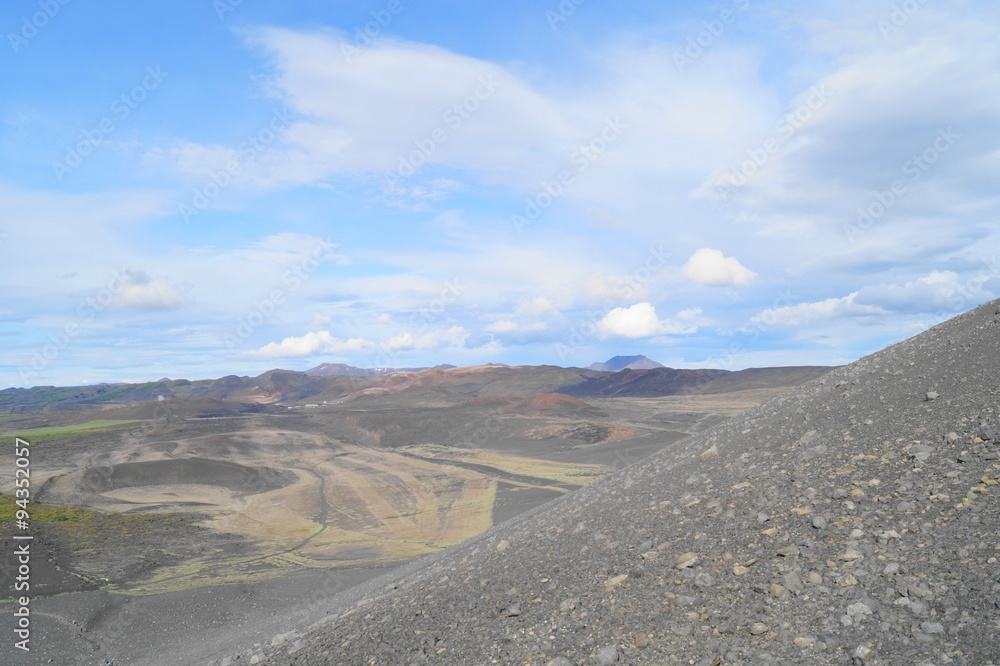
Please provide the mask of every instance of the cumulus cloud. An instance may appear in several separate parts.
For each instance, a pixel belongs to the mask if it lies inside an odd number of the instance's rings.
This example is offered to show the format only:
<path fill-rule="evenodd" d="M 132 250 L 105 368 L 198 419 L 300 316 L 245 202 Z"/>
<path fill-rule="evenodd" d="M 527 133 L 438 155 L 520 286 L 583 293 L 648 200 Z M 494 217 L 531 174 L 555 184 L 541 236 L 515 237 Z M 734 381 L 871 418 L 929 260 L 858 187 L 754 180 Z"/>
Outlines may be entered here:
<path fill-rule="evenodd" d="M 118 276 L 120 289 L 112 303 L 113 307 L 123 309 L 156 310 L 167 310 L 179 308 L 185 303 L 186 298 L 163 277 L 151 278 L 143 271 L 124 270 Z"/>
<path fill-rule="evenodd" d="M 707 321 L 704 317 L 701 308 L 696 307 L 683 310 L 674 318 L 660 319 L 653 305 L 646 301 L 629 307 L 620 307 L 610 310 L 598 324 L 597 328 L 606 337 L 618 336 L 632 338 L 647 337 L 655 335 L 689 335 L 697 332 Z"/>
<path fill-rule="evenodd" d="M 608 335 L 621 336 L 631 338 L 647 337 L 662 332 L 662 324 L 656 314 L 655 309 L 650 303 L 640 303 L 627 308 L 623 307 L 615 308 L 608 312 L 598 325 L 598 329 Z"/>
<path fill-rule="evenodd" d="M 744 286 L 757 277 L 756 273 L 746 268 L 736 259 L 732 257 L 725 257 L 721 251 L 708 248 L 701 248 L 694 253 L 682 268 L 684 277 L 693 282 L 713 286 Z"/>
<path fill-rule="evenodd" d="M 255 351 L 247 352 L 247 356 L 273 358 L 310 356 L 316 354 L 332 354 L 369 349 L 375 346 L 371 341 L 358 337 L 345 340 L 336 338 L 328 331 L 312 331 L 300 337 L 286 337 L 279 343 L 270 343 Z"/>

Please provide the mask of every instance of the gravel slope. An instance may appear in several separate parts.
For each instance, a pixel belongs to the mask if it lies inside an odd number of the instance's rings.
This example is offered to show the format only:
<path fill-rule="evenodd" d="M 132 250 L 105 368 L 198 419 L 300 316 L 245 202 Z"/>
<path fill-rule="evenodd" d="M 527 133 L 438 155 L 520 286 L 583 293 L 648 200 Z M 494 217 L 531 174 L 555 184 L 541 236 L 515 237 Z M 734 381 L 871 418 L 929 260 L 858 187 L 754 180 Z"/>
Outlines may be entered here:
<path fill-rule="evenodd" d="M 662 452 L 528 514 L 330 603 L 331 615 L 324 622 L 220 663 L 285 665 L 438 664 L 799 664 L 1000 664 L 1000 395 L 1000 301 L 991 302 L 907 341 L 828 374 L 701 434 L 680 440 Z"/>

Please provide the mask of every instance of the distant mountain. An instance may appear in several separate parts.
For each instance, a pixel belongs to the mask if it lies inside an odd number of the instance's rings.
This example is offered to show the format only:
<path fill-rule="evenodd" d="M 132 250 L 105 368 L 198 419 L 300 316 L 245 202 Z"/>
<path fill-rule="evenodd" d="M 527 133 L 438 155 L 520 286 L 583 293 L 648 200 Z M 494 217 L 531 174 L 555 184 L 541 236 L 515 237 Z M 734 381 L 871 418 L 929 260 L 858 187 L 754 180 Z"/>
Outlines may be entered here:
<path fill-rule="evenodd" d="M 597 371 L 608 372 L 616 372 L 627 369 L 641 370 L 645 370 L 666 367 L 661 364 L 648 358 L 643 355 L 623 356 L 618 355 L 602 363 L 595 363 L 589 366 L 588 369 Z"/>
<path fill-rule="evenodd" d="M 626 369 L 608 374 L 604 374 L 560 388 L 557 392 L 576 397 L 652 397 L 673 395 L 689 390 L 730 374 L 727 370 L 703 369 L 691 370 L 660 367 L 647 370 Z"/>

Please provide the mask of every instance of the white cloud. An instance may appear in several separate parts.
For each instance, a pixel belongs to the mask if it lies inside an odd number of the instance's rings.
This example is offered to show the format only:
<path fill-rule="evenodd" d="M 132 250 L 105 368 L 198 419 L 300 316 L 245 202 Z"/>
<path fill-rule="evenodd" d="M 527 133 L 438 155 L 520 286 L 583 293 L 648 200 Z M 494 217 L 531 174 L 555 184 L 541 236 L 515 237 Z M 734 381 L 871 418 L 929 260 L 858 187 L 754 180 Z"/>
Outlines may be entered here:
<path fill-rule="evenodd" d="M 952 271 L 940 271 L 936 270 L 925 276 L 901 285 L 882 285 L 863 287 L 857 294 L 856 303 L 870 305 L 894 312 L 916 313 L 953 312 L 968 308 L 995 297 L 982 287 L 987 275 L 979 276 L 962 283 L 958 274 Z"/>
<path fill-rule="evenodd" d="M 661 322 L 662 326 L 661 333 L 673 335 L 690 335 L 696 333 L 700 327 L 706 325 L 708 321 L 700 307 L 695 307 L 680 311 L 677 315 L 675 319 L 666 319 Z"/>
<path fill-rule="evenodd" d="M 494 322 L 484 327 L 484 330 L 494 333 L 505 333 L 514 331 L 518 329 L 518 325 L 513 321 L 501 319 Z"/>
<path fill-rule="evenodd" d="M 654 307 L 649 303 L 640 303 L 627 308 L 623 307 L 615 308 L 608 312 L 598 325 L 598 329 L 608 335 L 621 336 L 631 338 L 647 337 L 663 332 L 663 325 L 657 316 Z"/>
<path fill-rule="evenodd" d="M 882 309 L 875 306 L 856 303 L 858 292 L 854 292 L 844 297 L 830 298 L 820 301 L 764 309 L 752 318 L 747 326 L 741 327 L 741 331 L 751 331 L 758 327 L 785 326 L 799 326 L 820 320 L 860 317 L 888 314 Z"/>
<path fill-rule="evenodd" d="M 500 319 L 485 326 L 483 330 L 489 333 L 503 334 L 510 333 L 537 333 L 548 330 L 549 326 L 546 322 L 520 323 L 505 319 Z"/>
<path fill-rule="evenodd" d="M 745 331 L 774 326 L 802 326 L 812 323 L 840 319 L 865 319 L 891 317 L 902 315 L 951 313 L 970 308 L 995 296 L 983 287 L 990 274 L 985 272 L 964 282 L 955 271 L 935 271 L 903 284 L 886 284 L 866 286 L 843 297 L 834 297 L 819 301 L 764 309 L 750 319 L 750 323 L 739 330 Z"/>
<path fill-rule="evenodd" d="M 394 352 L 403 351 L 411 349 L 424 350 L 455 347 L 460 348 L 464 346 L 469 334 L 463 326 L 454 326 L 447 329 L 429 332 L 417 337 L 408 332 L 390 338 L 379 346 L 383 349 Z"/>
<path fill-rule="evenodd" d="M 138 271 L 124 270 L 118 276 L 120 290 L 115 296 L 111 306 L 122 309 L 157 310 L 168 310 L 178 308 L 185 303 L 186 298 L 163 277 L 152 279 L 144 272 Z"/>
<path fill-rule="evenodd" d="M 541 155 L 557 152 L 572 134 L 555 104 L 498 64 L 457 54 L 432 45 L 382 39 L 348 58 L 341 50 L 351 37 L 269 28 L 257 31 L 251 40 L 273 56 L 277 72 L 271 86 L 285 98 L 290 109 L 301 116 L 283 133 L 282 144 L 262 159 L 261 177 L 275 183 L 314 183 L 336 173 L 394 172 L 402 165 L 448 165 L 519 174 L 520 167 Z M 453 184 L 438 180 L 425 191 L 407 192 L 417 199 L 436 198 L 455 188 Z"/>
<path fill-rule="evenodd" d="M 274 358 L 310 356 L 316 354 L 334 354 L 353 351 L 360 351 L 371 348 L 375 345 L 370 341 L 359 337 L 346 340 L 333 337 L 329 331 L 314 331 L 299 337 L 289 337 L 284 339 L 279 343 L 270 343 L 257 350 L 245 353 L 250 356 Z"/>
<path fill-rule="evenodd" d="M 690 281 L 711 286 L 743 286 L 750 283 L 758 275 L 752 271 L 746 268 L 736 259 L 732 257 L 725 257 L 721 251 L 708 248 L 701 248 L 694 253 L 682 269 L 684 277 Z"/>
<path fill-rule="evenodd" d="M 536 297 L 529 300 L 524 300 L 518 303 L 515 309 L 515 313 L 522 316 L 535 317 L 550 315 L 558 312 L 553 303 L 548 299 L 544 297 Z"/>

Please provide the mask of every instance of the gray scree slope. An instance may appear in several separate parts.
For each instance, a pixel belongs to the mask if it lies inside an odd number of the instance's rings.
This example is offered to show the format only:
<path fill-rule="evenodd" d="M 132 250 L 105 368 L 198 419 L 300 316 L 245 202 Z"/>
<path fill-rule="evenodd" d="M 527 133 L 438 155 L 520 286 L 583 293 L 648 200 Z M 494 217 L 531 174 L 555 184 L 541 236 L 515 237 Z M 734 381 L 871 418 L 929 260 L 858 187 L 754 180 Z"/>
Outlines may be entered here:
<path fill-rule="evenodd" d="M 328 619 L 300 632 L 277 637 L 231 662 L 280 665 L 445 664 L 698 664 L 1000 664 L 1000 396 L 1000 301 L 994 301 L 765 403 L 703 434 L 682 440 L 650 458 L 404 570 L 393 579 L 329 600 Z"/>

